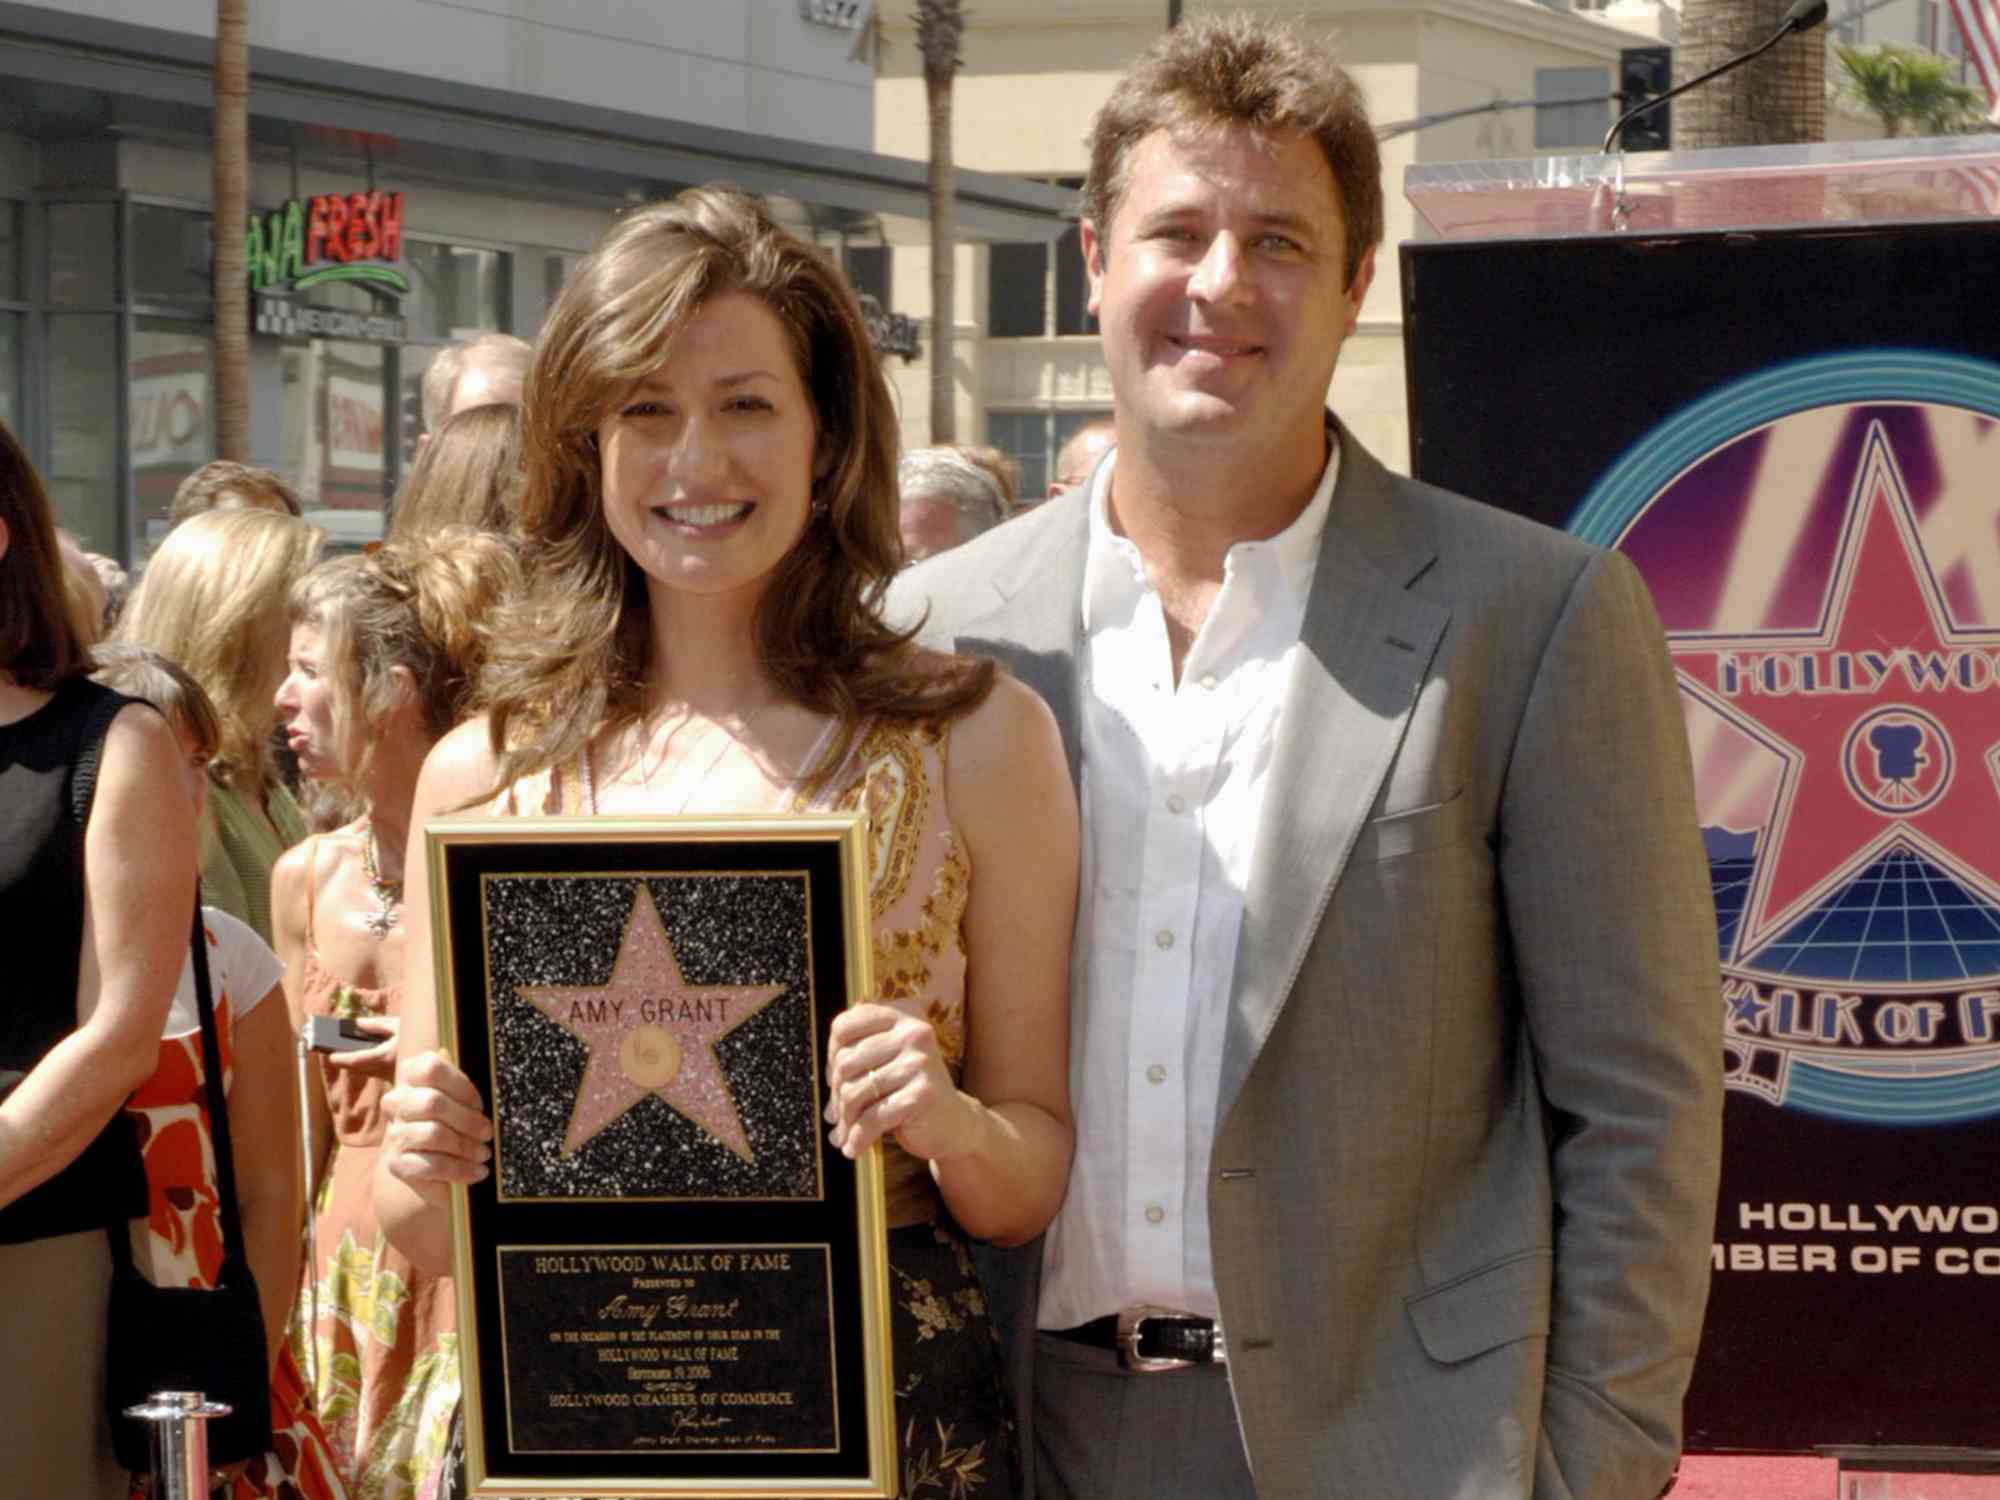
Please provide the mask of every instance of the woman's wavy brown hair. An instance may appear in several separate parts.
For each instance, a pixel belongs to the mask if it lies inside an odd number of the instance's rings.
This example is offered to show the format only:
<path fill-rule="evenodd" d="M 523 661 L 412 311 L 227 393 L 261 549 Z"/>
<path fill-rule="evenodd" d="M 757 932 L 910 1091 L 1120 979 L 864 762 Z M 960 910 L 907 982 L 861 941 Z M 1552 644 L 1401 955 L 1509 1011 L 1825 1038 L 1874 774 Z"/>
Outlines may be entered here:
<path fill-rule="evenodd" d="M 337 779 L 345 793 L 355 797 L 378 742 L 375 726 L 390 712 L 396 693 L 395 668 L 408 672 L 425 734 L 432 743 L 473 711 L 473 689 L 488 654 L 490 622 L 496 603 L 518 584 L 514 547 L 506 538 L 468 526 L 445 526 L 427 535 L 386 543 L 371 553 L 330 558 L 300 578 L 290 592 L 291 625 L 310 624 L 320 633 L 322 667 L 331 686 L 331 715 L 341 771 Z"/>
<path fill-rule="evenodd" d="M 892 399 L 851 289 L 816 249 L 780 228 L 754 200 L 733 189 L 710 185 L 634 210 L 617 222 L 576 270 L 546 318 L 525 389 L 522 415 L 523 479 L 519 515 L 525 585 L 496 627 L 495 651 L 482 689 L 503 784 L 572 760 L 598 732 L 638 719 L 652 650 L 647 593 L 641 573 L 610 531 L 603 514 L 597 428 L 634 384 L 660 367 L 673 337 L 708 299 L 736 291 L 758 296 L 781 321 L 814 409 L 818 442 L 811 518 L 800 540 L 777 566 L 756 608 L 755 627 L 763 663 L 786 698 L 839 719 L 841 730 L 807 780 L 814 790 L 844 761 L 863 720 L 946 720 L 980 703 L 992 685 L 992 666 L 922 652 L 878 616 L 881 595 L 903 561 L 896 480 L 897 426 Z"/>
<path fill-rule="evenodd" d="M 510 536 L 514 533 L 513 498 L 519 475 L 519 413 L 513 405 L 496 403 L 468 408 L 449 418 L 424 446 L 397 495 L 388 539 L 400 542 L 421 538 L 449 526 L 466 526 Z"/>

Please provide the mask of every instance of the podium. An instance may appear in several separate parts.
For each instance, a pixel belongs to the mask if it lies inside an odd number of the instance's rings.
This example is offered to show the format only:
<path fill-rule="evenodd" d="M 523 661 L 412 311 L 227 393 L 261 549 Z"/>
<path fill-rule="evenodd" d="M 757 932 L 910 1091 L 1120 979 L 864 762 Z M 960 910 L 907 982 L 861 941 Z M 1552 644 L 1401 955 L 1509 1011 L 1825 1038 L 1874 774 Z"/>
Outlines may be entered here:
<path fill-rule="evenodd" d="M 1713 1293 L 1686 1416 L 1690 1452 L 1831 1453 L 1861 1463 L 1979 1468 L 2000 1458 L 1983 1331 L 2000 1325 L 2000 600 L 2000 136 L 1432 165 L 1410 168 L 1404 189 L 1429 236 L 1401 247 L 1413 473 L 1624 551 L 1651 586 L 1678 672 L 1718 915 L 1723 986 L 1713 1005 L 1727 1086 L 1723 1183 L 1712 1247 Z"/>

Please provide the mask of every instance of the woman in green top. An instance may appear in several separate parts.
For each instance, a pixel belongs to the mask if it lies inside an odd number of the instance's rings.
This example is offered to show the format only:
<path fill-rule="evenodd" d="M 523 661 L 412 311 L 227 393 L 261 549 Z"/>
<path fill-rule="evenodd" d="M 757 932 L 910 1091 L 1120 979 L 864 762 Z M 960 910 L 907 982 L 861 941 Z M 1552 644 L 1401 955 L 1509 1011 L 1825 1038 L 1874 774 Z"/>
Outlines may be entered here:
<path fill-rule="evenodd" d="M 221 750 L 210 763 L 209 819 L 203 833 L 201 871 L 205 901 L 238 917 L 271 942 L 270 871 L 279 856 L 307 833 L 303 815 L 275 771 L 269 744 L 275 721 L 273 694 L 285 674 L 289 588 L 314 562 L 324 533 L 289 515 L 240 509 L 199 514 L 175 526 L 154 554 L 117 630 L 116 638 L 149 648 L 181 664 L 213 698 L 222 718 Z"/>

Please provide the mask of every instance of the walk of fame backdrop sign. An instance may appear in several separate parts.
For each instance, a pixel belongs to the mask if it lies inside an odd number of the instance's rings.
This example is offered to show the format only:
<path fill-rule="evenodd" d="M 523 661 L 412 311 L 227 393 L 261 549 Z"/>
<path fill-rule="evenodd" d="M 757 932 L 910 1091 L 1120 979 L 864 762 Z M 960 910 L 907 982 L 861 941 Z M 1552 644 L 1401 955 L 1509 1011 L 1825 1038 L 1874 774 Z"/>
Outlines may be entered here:
<path fill-rule="evenodd" d="M 1688 1416 L 1698 1442 L 1750 1447 L 1788 1430 L 1804 1445 L 1999 1447 L 1977 1355 L 1947 1331 L 1991 1321 L 2000 1271 L 2000 1203 L 1991 1168 L 2000 1098 L 2000 365 L 1897 351 L 1804 360 L 1734 383 L 1673 417 L 1603 478 L 1577 518 L 1632 559 L 1653 588 L 1679 679 L 1718 916 L 1731 1147 L 1714 1246 L 1712 1311 Z M 1801 1406 L 1792 1368 L 1804 1350 L 1816 1365 L 1808 1387 L 1869 1394 L 1829 1430 L 1824 1402 Z M 1819 1337 L 1773 1337 L 1818 1322 Z"/>
<path fill-rule="evenodd" d="M 827 1031 L 839 1008 L 871 992 L 863 821 L 839 817 L 444 820 L 429 827 L 443 1039 L 490 1104 L 496 1132 L 488 1181 L 454 1192 L 453 1236 L 467 1398 L 469 1471 L 475 1494 L 596 1494 L 883 1495 L 894 1491 L 885 1248 L 879 1157 L 851 1163 L 827 1146 L 821 1112 Z"/>
<path fill-rule="evenodd" d="M 2000 1311 L 2000 793 L 2000 321 L 1962 277 L 2000 252 L 2000 223 L 1426 247 L 1405 255 L 1406 293 L 1420 303 L 1410 358 L 1418 477 L 1485 497 L 1625 552 L 1651 586 L 1678 675 L 1718 916 L 1723 991 L 1715 1011 L 1727 1087 L 1723 1179 L 1711 1251 L 1712 1295 L 1685 1419 L 1692 1450 L 2000 1449 L 1981 1350 L 1966 1335 Z"/>

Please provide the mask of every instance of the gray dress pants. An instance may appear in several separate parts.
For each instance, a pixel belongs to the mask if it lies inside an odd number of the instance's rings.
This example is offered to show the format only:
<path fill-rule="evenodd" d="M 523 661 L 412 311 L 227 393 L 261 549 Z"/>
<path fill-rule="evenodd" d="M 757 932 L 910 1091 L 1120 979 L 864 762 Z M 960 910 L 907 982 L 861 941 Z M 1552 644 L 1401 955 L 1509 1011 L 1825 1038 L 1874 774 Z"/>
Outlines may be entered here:
<path fill-rule="evenodd" d="M 1254 1500 L 1255 1490 L 1244 1449 L 1226 1370 L 1221 1366 L 1196 1366 L 1168 1372 L 1140 1373 L 1123 1370 L 1115 1353 L 1039 1333 L 1035 1336 L 1034 1401 L 1034 1453 L 1023 1458 L 1035 1466 L 1038 1500 Z"/>

